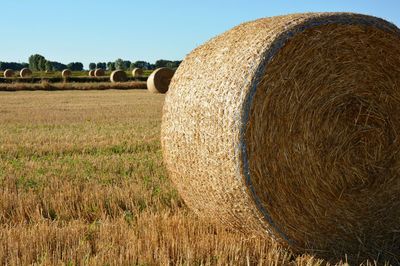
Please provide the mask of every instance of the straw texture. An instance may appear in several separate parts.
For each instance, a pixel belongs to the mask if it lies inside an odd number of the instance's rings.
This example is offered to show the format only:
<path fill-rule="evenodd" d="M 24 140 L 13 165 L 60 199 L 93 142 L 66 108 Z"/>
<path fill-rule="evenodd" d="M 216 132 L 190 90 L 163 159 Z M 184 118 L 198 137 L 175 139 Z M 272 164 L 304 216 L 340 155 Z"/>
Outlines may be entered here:
<path fill-rule="evenodd" d="M 68 69 L 64 69 L 62 72 L 62 76 L 63 78 L 67 78 L 71 76 L 72 72 Z"/>
<path fill-rule="evenodd" d="M 105 75 L 105 71 L 103 69 L 99 68 L 95 70 L 94 75 L 96 77 L 100 77 Z"/>
<path fill-rule="evenodd" d="M 20 70 L 20 77 L 26 78 L 24 77 L 30 77 L 32 76 L 32 72 L 31 70 L 27 68 L 22 68 L 24 69 Z"/>
<path fill-rule="evenodd" d="M 142 69 L 138 68 L 134 68 L 132 71 L 132 75 L 135 79 L 135 77 L 139 77 L 143 76 L 144 73 Z"/>
<path fill-rule="evenodd" d="M 250 233 L 265 235 L 300 252 L 308 251 L 330 260 L 347 254 L 350 261 L 382 258 L 398 262 L 400 258 L 400 142 L 400 31 L 394 25 L 378 18 L 350 13 L 308 13 L 261 19 L 240 25 L 200 46 L 187 56 L 174 75 L 165 101 L 161 137 L 165 164 L 171 178 L 188 206 L 200 215 L 218 220 L 230 227 Z"/>
<path fill-rule="evenodd" d="M 3 74 L 4 77 L 7 78 L 15 76 L 14 75 L 14 71 L 10 69 L 6 69 Z"/>
<path fill-rule="evenodd" d="M 123 82 L 127 81 L 127 75 L 125 71 L 121 70 L 116 70 L 112 72 L 110 77 L 110 81 L 113 82 Z"/>
<path fill-rule="evenodd" d="M 155 93 L 165 93 L 168 91 L 169 85 L 174 74 L 174 70 L 167 68 L 159 68 L 152 72 L 152 74 L 148 77 L 147 82 L 147 87 L 150 92 Z"/>
<path fill-rule="evenodd" d="M 88 72 L 88 76 L 93 77 L 95 76 L 95 70 L 91 70 Z"/>

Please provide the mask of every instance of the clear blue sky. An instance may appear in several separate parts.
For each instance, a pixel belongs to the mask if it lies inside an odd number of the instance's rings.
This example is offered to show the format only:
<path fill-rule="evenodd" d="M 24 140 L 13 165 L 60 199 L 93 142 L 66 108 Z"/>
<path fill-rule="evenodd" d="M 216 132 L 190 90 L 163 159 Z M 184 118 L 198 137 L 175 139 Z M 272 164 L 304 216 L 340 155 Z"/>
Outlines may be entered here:
<path fill-rule="evenodd" d="M 0 61 L 26 62 L 30 54 L 38 53 L 50 60 L 65 63 L 80 61 L 87 67 L 89 62 L 113 61 L 118 58 L 134 61 L 141 60 L 152 62 L 158 59 L 179 60 L 200 44 L 240 23 L 258 18 L 291 13 L 321 11 L 347 11 L 367 14 L 382 17 L 400 26 L 400 0 L 253 0 L 204 0 L 200 1 L 182 0 L 149 0 L 145 1 L 125 0 L 67 0 L 63 1 L 47 0 L 10 0 L 0 2 L 1 33 L 0 48 Z"/>

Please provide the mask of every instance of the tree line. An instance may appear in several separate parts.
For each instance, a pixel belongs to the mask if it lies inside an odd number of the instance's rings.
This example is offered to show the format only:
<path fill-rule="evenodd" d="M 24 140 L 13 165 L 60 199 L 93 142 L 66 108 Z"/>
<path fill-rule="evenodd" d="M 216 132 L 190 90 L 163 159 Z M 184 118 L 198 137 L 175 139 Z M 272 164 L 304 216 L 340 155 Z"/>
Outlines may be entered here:
<path fill-rule="evenodd" d="M 30 56 L 27 63 L 5 62 L 0 61 L 0 70 L 3 71 L 7 69 L 11 69 L 17 71 L 21 70 L 23 68 L 29 67 L 33 71 L 61 71 L 65 69 L 69 69 L 72 71 L 81 71 L 84 69 L 84 65 L 80 62 L 73 62 L 66 64 L 54 61 L 47 60 L 45 57 L 39 54 L 35 54 Z M 176 69 L 182 61 L 175 61 L 160 59 L 162 60 L 157 60 L 154 64 L 144 61 L 138 61 L 132 62 L 128 60 L 124 60 L 120 58 L 113 62 L 104 62 L 90 63 L 88 66 L 89 70 L 93 70 L 99 68 L 110 71 L 117 70 L 130 70 L 135 68 L 139 68 L 149 70 L 153 70 L 162 67 L 166 67 Z"/>
<path fill-rule="evenodd" d="M 29 68 L 33 71 L 61 71 L 65 69 L 69 69 L 73 71 L 82 71 L 83 69 L 83 64 L 79 62 L 72 62 L 68 64 L 64 64 L 59 62 L 47 60 L 44 56 L 37 54 L 35 54 L 30 56 L 28 60 L 29 62 Z"/>
<path fill-rule="evenodd" d="M 21 70 L 21 69 L 29 67 L 29 64 L 25 63 L 7 62 L 1 62 L 0 60 L 0 70 L 5 71 L 3 70 L 10 69 L 17 71 Z"/>
<path fill-rule="evenodd" d="M 113 62 L 102 62 L 94 63 L 94 62 L 89 64 L 89 70 L 93 70 L 97 68 L 99 68 L 112 71 L 117 69 L 120 70 L 131 70 L 135 68 L 139 68 L 147 70 L 153 70 L 162 67 L 166 67 L 170 68 L 175 69 L 179 66 L 182 61 L 174 61 L 166 60 L 160 59 L 162 60 L 157 60 L 154 64 L 144 61 L 138 61 L 132 62 L 128 60 L 124 60 L 120 58 Z"/>

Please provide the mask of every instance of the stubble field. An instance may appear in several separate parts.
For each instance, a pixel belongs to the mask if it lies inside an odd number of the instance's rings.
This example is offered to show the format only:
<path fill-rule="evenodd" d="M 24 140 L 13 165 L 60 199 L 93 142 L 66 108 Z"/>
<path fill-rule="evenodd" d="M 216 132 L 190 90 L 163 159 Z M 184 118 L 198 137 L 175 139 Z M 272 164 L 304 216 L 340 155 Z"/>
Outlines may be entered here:
<path fill-rule="evenodd" d="M 0 92 L 0 264 L 15 265 L 35 264 L 40 265 L 323 265 L 327 263 L 307 255 L 295 256 L 277 246 L 271 241 L 234 232 L 198 218 L 187 209 L 170 182 L 163 166 L 160 142 L 160 126 L 164 96 L 151 94 L 143 90 L 106 90 L 108 91 Z"/>

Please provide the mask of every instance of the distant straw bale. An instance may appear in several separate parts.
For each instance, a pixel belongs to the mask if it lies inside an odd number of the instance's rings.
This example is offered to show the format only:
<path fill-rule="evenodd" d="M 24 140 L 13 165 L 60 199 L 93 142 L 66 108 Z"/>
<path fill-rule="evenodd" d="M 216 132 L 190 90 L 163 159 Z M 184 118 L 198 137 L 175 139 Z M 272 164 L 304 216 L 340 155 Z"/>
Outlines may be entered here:
<path fill-rule="evenodd" d="M 72 72 L 68 69 L 64 69 L 62 72 L 62 76 L 63 78 L 67 78 L 71 76 L 72 74 Z"/>
<path fill-rule="evenodd" d="M 100 77 L 105 75 L 105 71 L 103 69 L 99 68 L 95 70 L 94 75 L 96 77 Z"/>
<path fill-rule="evenodd" d="M 112 72 L 110 77 L 110 81 L 113 82 L 123 82 L 127 81 L 127 75 L 125 71 L 121 70 L 116 70 Z"/>
<path fill-rule="evenodd" d="M 12 69 L 6 69 L 3 74 L 4 77 L 7 78 L 13 77 L 15 73 L 14 72 Z"/>
<path fill-rule="evenodd" d="M 165 93 L 168 91 L 169 85 L 174 74 L 174 71 L 168 68 L 160 68 L 158 69 L 157 69 L 148 77 L 147 82 L 147 87 L 150 92 L 157 93 Z"/>
<path fill-rule="evenodd" d="M 138 68 L 134 68 L 132 71 L 132 77 L 136 78 L 139 77 L 143 76 L 144 73 L 142 69 Z"/>
<path fill-rule="evenodd" d="M 29 77 L 33 76 L 32 75 L 32 71 L 28 68 L 23 68 L 20 72 L 20 77 L 24 78 Z"/>
<path fill-rule="evenodd" d="M 240 25 L 199 47 L 186 57 L 174 76 L 165 100 L 161 137 L 165 164 L 171 178 L 187 205 L 201 216 L 218 220 L 230 227 L 249 233 L 266 235 L 299 252 L 307 251 L 328 259 L 347 256 L 350 261 L 381 258 L 392 260 L 396 265 L 400 260 L 400 32 L 393 24 L 376 17 L 347 13 L 307 13 L 261 19 Z"/>

